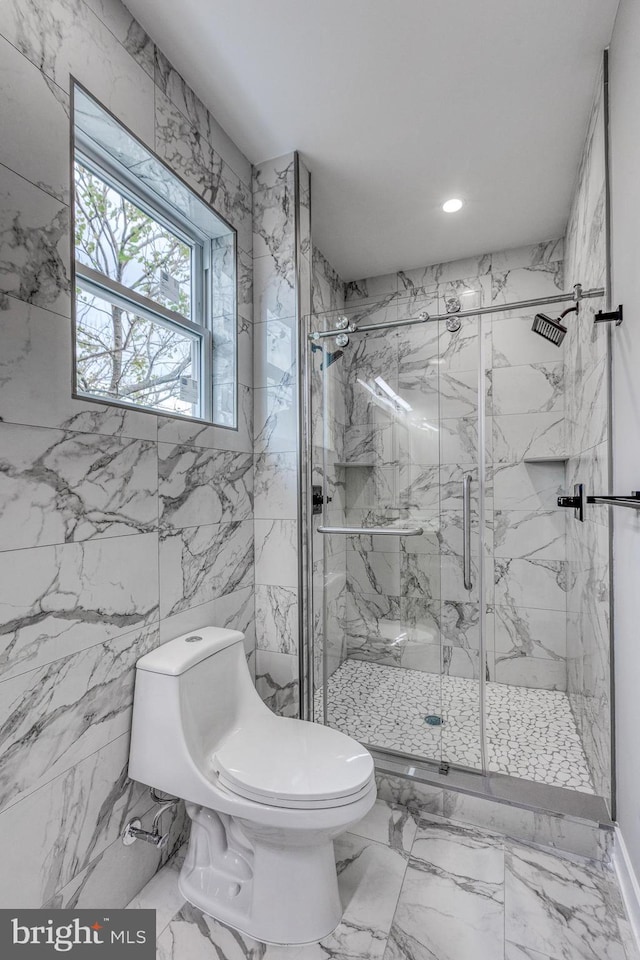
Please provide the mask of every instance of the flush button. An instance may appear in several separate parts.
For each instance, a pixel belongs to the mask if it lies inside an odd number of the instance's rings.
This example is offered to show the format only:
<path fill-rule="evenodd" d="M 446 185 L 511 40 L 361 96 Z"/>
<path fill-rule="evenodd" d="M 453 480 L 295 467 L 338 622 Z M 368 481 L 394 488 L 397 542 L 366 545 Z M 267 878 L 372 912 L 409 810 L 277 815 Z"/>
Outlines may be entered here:
<path fill-rule="evenodd" d="M 198 642 L 202 640 L 202 636 L 198 635 L 193 635 L 186 638 L 185 637 L 185 642 L 189 643 Z"/>

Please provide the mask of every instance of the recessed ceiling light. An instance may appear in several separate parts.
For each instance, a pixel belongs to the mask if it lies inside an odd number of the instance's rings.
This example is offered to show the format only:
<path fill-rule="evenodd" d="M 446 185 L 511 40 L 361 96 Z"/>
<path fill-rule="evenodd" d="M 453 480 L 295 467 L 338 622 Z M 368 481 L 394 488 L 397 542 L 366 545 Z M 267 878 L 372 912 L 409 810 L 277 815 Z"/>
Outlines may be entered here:
<path fill-rule="evenodd" d="M 443 203 L 442 208 L 444 212 L 451 213 L 457 212 L 461 209 L 463 205 L 463 201 L 456 198 L 452 198 Z"/>

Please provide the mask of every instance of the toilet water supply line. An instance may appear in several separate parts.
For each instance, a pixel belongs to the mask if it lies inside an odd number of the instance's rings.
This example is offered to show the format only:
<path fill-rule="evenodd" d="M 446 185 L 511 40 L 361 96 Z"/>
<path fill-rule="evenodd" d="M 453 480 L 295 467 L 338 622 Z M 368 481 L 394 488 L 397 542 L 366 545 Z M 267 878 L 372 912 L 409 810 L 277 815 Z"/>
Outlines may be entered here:
<path fill-rule="evenodd" d="M 167 845 L 169 838 L 169 831 L 163 834 L 160 830 L 161 820 L 164 813 L 175 806 L 179 802 L 179 798 L 169 797 L 161 798 L 153 787 L 149 787 L 149 792 L 154 802 L 161 805 L 154 817 L 151 831 L 142 829 L 141 819 L 137 817 L 132 818 L 126 825 L 122 835 L 122 841 L 124 845 L 131 845 L 138 839 L 155 845 L 158 849 L 162 849 Z"/>

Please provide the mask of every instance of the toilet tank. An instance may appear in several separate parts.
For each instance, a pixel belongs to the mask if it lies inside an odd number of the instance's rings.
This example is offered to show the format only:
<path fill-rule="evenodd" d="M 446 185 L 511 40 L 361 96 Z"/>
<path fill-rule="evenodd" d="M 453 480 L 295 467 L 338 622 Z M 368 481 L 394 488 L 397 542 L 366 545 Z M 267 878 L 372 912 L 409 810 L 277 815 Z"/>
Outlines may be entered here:
<path fill-rule="evenodd" d="M 211 757 L 217 746 L 227 735 L 260 712 L 269 712 L 260 699 L 253 685 L 246 661 L 242 632 L 207 626 L 172 640 L 144 656 L 137 662 L 129 766 L 129 777 L 170 792 L 176 792 L 176 785 L 168 785 L 175 772 L 193 763 L 203 773 L 211 768 Z"/>

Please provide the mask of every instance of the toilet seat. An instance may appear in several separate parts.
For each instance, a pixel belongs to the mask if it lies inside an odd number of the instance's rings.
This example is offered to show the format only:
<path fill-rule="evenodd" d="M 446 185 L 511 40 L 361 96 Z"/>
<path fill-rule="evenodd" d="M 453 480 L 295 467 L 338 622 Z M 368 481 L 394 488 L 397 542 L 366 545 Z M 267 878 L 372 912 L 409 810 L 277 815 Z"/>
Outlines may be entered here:
<path fill-rule="evenodd" d="M 274 717 L 255 725 L 246 725 L 230 734 L 212 757 L 212 764 L 221 785 L 234 794 L 271 806 L 309 809 L 342 806 L 356 801 L 365 795 L 370 788 L 374 772 L 373 762 L 369 752 L 353 739 L 330 728 L 306 721 Z"/>

